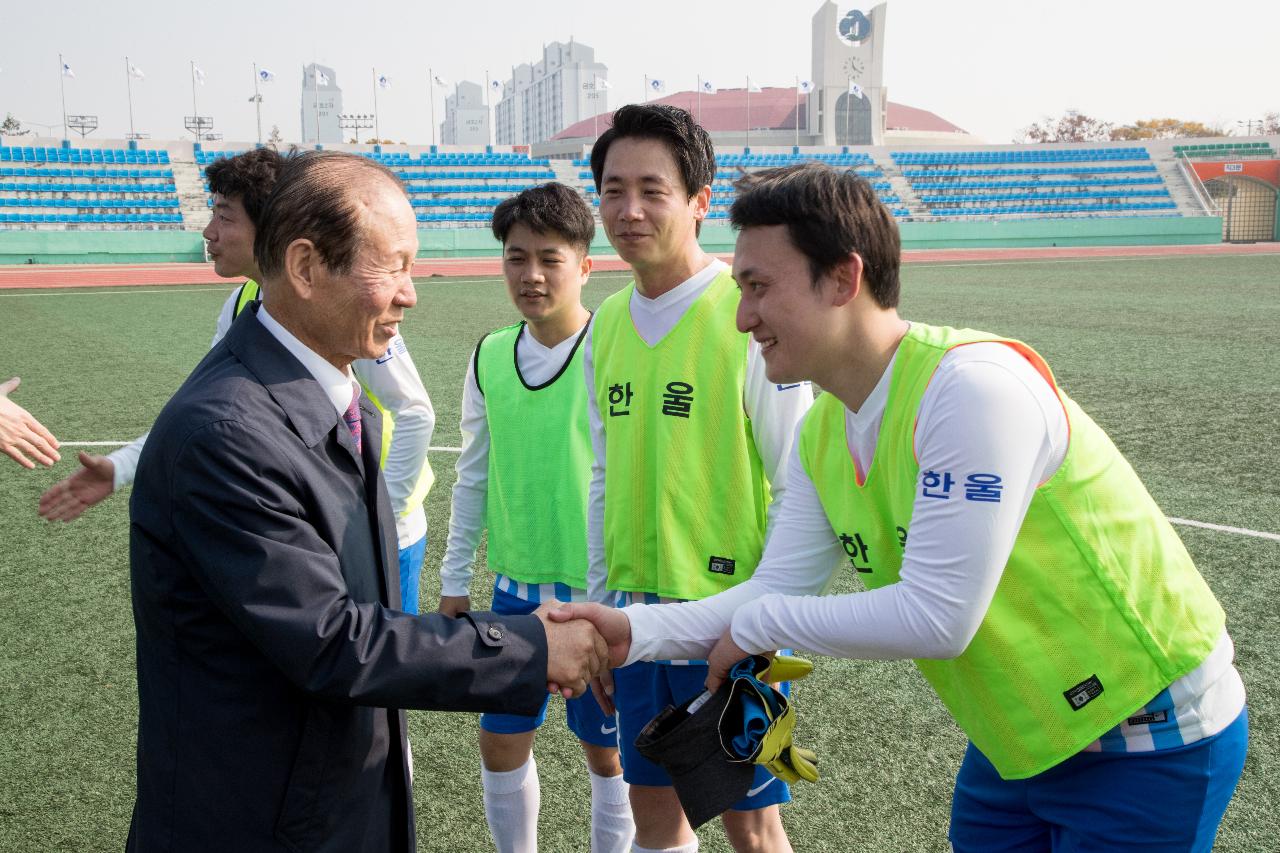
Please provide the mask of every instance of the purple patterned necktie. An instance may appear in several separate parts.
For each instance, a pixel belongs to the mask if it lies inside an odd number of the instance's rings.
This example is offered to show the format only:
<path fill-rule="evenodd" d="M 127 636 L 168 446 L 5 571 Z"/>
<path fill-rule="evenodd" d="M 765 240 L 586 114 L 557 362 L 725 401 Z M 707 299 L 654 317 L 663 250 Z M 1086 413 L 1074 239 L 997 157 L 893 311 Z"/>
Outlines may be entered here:
<path fill-rule="evenodd" d="M 357 454 L 362 453 L 362 429 L 360 413 L 358 404 L 359 398 L 359 392 L 353 392 L 353 399 L 343 415 L 344 420 L 354 438 Z"/>

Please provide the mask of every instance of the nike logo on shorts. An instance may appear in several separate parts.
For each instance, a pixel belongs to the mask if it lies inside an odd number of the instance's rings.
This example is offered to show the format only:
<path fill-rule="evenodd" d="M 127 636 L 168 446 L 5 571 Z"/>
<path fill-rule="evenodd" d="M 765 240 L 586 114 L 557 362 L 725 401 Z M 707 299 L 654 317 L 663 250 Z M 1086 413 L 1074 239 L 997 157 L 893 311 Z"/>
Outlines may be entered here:
<path fill-rule="evenodd" d="M 757 787 L 749 789 L 746 796 L 748 798 L 752 797 L 758 794 L 775 781 L 777 778 L 771 775 L 768 780 Z"/>
<path fill-rule="evenodd" d="M 617 732 L 617 728 L 616 724 L 612 727 L 602 724 L 601 729 L 602 734 L 608 735 L 613 734 Z"/>

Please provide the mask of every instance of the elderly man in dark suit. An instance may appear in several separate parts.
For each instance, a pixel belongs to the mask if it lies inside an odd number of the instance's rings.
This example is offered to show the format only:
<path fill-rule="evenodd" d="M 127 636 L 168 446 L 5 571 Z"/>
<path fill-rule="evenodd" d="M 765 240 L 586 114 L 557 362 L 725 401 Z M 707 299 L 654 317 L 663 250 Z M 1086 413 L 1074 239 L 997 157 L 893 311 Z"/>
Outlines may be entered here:
<path fill-rule="evenodd" d="M 414 822 L 403 708 L 533 714 L 548 688 L 578 694 L 607 658 L 601 639 L 587 623 L 552 624 L 540 613 L 523 617 L 470 613 L 456 619 L 400 613 L 394 521 L 377 463 L 380 443 L 376 411 L 351 378 L 350 361 L 382 355 L 415 296 L 410 271 L 418 246 L 415 218 L 402 187 L 390 172 L 362 157 L 314 152 L 291 158 L 267 204 L 255 241 L 255 256 L 264 276 L 264 303 L 243 313 L 224 340 L 208 354 L 162 412 L 143 453 L 131 502 L 131 565 L 140 705 L 137 798 L 127 847 L 131 851 L 409 851 L 414 849 Z"/>

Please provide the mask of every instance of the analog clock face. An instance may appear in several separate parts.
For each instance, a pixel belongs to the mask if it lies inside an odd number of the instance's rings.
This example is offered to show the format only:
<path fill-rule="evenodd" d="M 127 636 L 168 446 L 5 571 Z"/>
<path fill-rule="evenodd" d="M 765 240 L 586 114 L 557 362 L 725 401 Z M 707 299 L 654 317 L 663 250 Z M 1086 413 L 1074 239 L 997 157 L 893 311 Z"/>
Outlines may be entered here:
<path fill-rule="evenodd" d="M 866 70 L 864 61 L 857 57 L 848 57 L 843 64 L 843 68 L 848 78 L 856 80 L 862 77 Z"/>

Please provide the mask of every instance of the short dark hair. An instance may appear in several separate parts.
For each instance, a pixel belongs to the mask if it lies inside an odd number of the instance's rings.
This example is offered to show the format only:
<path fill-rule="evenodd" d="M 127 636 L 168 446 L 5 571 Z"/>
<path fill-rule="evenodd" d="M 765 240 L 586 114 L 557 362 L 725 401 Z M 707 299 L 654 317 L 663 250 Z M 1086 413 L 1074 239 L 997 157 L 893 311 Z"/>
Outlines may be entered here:
<path fill-rule="evenodd" d="M 205 168 L 205 176 L 212 193 L 220 194 L 229 199 L 239 199 L 253 225 L 258 226 L 265 203 L 274 187 L 284 159 L 280 153 L 270 148 L 256 148 L 228 158 L 217 159 Z"/>
<path fill-rule="evenodd" d="M 365 229 L 364 215 L 351 190 L 359 177 L 386 180 L 403 193 L 403 184 L 390 170 L 370 159 L 352 154 L 328 151 L 308 151 L 285 159 L 274 188 L 264 207 L 254 242 L 255 261 L 266 279 L 283 269 L 286 249 L 296 239 L 309 239 L 315 245 L 324 264 L 339 275 L 349 272 L 355 260 L 358 246 Z"/>
<path fill-rule="evenodd" d="M 863 278 L 877 304 L 887 309 L 898 306 L 900 290 L 899 274 L 901 247 L 897 224 L 868 181 L 849 171 L 839 171 L 822 163 L 812 162 L 788 167 L 769 169 L 748 174 L 734 183 L 739 193 L 730 210 L 731 225 L 738 230 L 751 227 L 785 225 L 792 243 L 808 259 L 812 283 L 816 288 L 818 279 L 854 252 L 863 259 Z"/>
<path fill-rule="evenodd" d="M 524 225 L 540 235 L 555 234 L 586 255 L 595 234 L 594 218 L 588 205 L 576 191 L 558 182 L 552 182 L 528 189 L 501 202 L 494 210 L 492 221 L 493 235 L 505 245 L 511 229 L 517 225 Z"/>
<path fill-rule="evenodd" d="M 658 103 L 625 105 L 613 113 L 612 126 L 601 134 L 593 146 L 590 159 L 592 173 L 597 191 L 601 189 L 603 171 L 608 150 L 615 140 L 629 138 L 656 139 L 666 144 L 676 160 L 688 197 L 692 198 L 705 186 L 712 184 L 716 173 L 714 146 L 706 130 L 696 122 L 690 113 L 678 107 Z"/>

